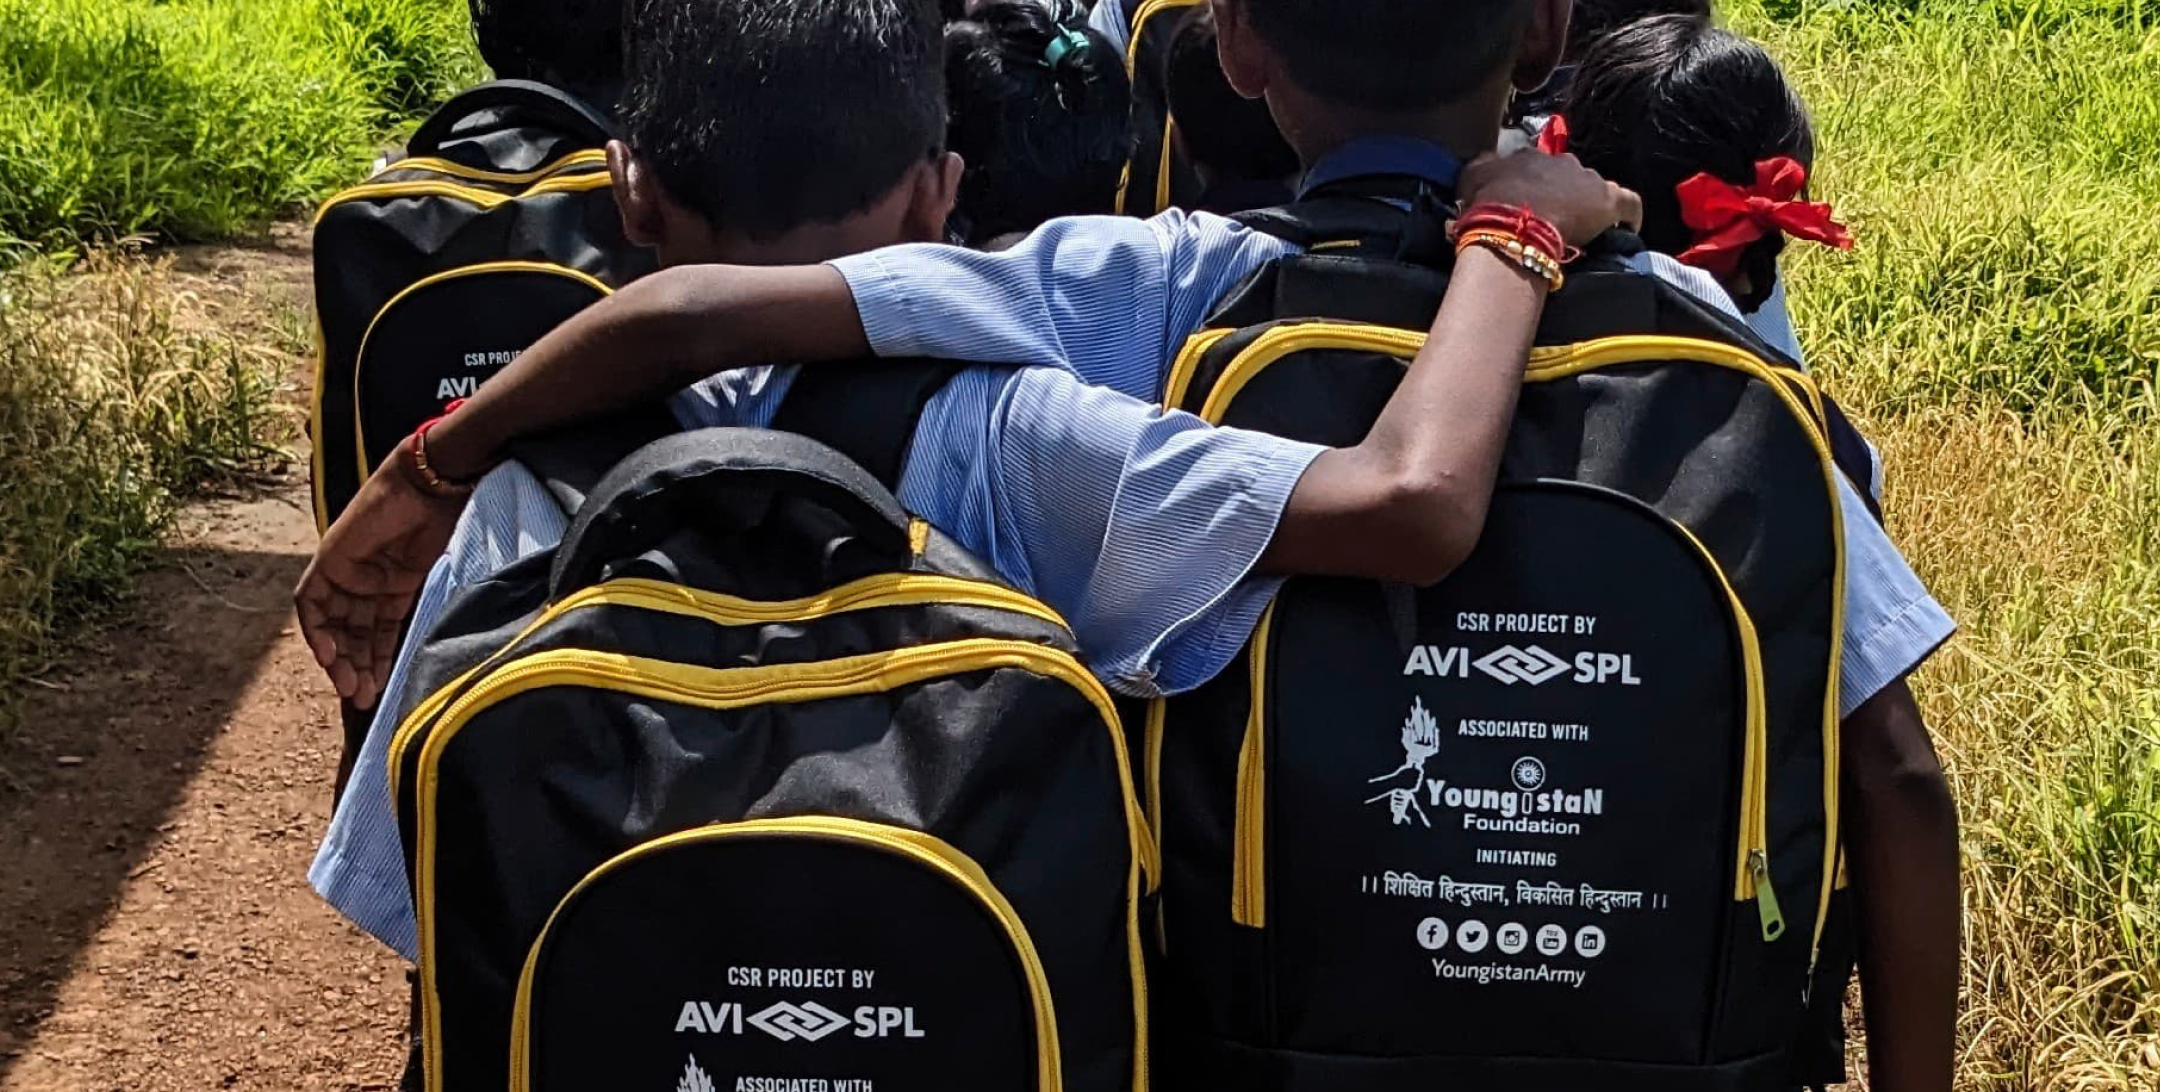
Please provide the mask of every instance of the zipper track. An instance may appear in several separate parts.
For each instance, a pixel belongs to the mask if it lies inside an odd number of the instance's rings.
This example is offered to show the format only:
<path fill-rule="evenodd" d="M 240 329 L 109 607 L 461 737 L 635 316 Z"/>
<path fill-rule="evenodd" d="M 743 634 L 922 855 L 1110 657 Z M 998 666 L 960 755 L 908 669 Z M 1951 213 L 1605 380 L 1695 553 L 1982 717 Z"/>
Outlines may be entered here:
<path fill-rule="evenodd" d="M 1711 365 L 1745 373 L 1767 384 L 1803 428 L 1822 465 L 1833 514 L 1843 511 L 1834 459 L 1821 424 L 1821 394 L 1807 375 L 1773 367 L 1742 349 L 1702 339 L 1660 335 L 1628 335 L 1532 349 L 1526 366 L 1525 382 L 1549 382 L 1608 367 L 1673 360 Z M 1218 425 L 1244 387 L 1275 362 L 1294 353 L 1329 348 L 1379 351 L 1402 357 L 1414 356 L 1427 341 L 1423 332 L 1361 324 L 1317 322 L 1281 326 L 1268 330 L 1238 353 L 1212 388 L 1199 416 Z M 1810 970 L 1817 956 L 1837 870 L 1836 833 L 1839 827 L 1839 667 L 1842 655 L 1846 558 L 1842 519 L 1832 518 L 1835 595 L 1823 718 L 1825 841 L 1820 891 L 1811 944 Z M 1750 730 L 1750 769 L 1745 779 L 1758 786 L 1745 806 L 1762 817 L 1742 822 L 1748 836 L 1739 839 L 1736 900 L 1756 899 L 1766 941 L 1782 935 L 1786 926 L 1770 880 L 1767 847 L 1767 833 L 1767 742 L 1751 742 L 1767 732 L 1765 707 L 1762 728 Z M 1190 382 L 1190 371 L 1179 374 L 1189 355 L 1194 362 L 1208 346 L 1189 341 L 1172 372 L 1171 383 Z M 1754 645 L 1757 666 L 1750 679 L 1751 691 L 1761 688 L 1759 644 L 1749 617 L 1746 645 Z M 1739 617 L 1747 617 L 1737 594 L 1713 558 L 1712 567 L 1726 587 Z M 1242 906 L 1234 878 L 1233 917 Z M 1707 548 L 1689 532 L 1688 538 L 1708 556 Z M 1245 852 L 1240 821 L 1240 855 Z"/>
<path fill-rule="evenodd" d="M 1130 762 L 1114 705 L 1099 681 L 1067 653 L 1027 641 L 975 638 L 810 663 L 721 669 L 576 649 L 544 651 L 500 666 L 450 704 L 422 744 L 414 869 L 423 1010 L 423 1050 L 428 1092 L 441 1092 L 441 1010 L 435 974 L 435 804 L 442 753 L 458 732 L 486 707 L 531 690 L 560 685 L 578 685 L 704 708 L 733 708 L 757 703 L 805 702 L 884 691 L 953 674 L 1005 667 L 1029 670 L 1067 683 L 1095 705 L 1110 736 L 1126 817 L 1129 857 L 1126 900 L 1129 973 L 1133 984 L 1135 1031 L 1134 1090 L 1145 1092 L 1147 1075 L 1147 1014 L 1145 970 L 1137 915 L 1143 875 L 1153 873 L 1151 850 L 1132 782 Z"/>
<path fill-rule="evenodd" d="M 1273 602 L 1263 614 L 1248 648 L 1249 702 L 1247 723 L 1239 752 L 1234 817 L 1234 848 L 1232 874 L 1231 917 L 1235 923 L 1257 929 L 1266 927 L 1266 779 L 1265 752 L 1267 664 L 1270 652 L 1268 642 L 1276 607 Z"/>
<path fill-rule="evenodd" d="M 317 211 L 313 223 L 318 224 L 329 212 L 344 204 L 376 200 L 432 196 L 462 200 L 484 209 L 492 209 L 511 202 L 551 193 L 585 192 L 610 187 L 611 175 L 605 171 L 587 171 L 543 178 L 515 194 L 499 193 L 456 182 L 428 180 L 369 182 L 348 189 L 328 199 Z"/>
<path fill-rule="evenodd" d="M 511 1028 L 510 1092 L 528 1092 L 530 1085 L 530 1047 L 531 995 L 541 953 L 564 909 L 594 885 L 626 864 L 687 844 L 740 839 L 802 837 L 866 845 L 913 860 L 936 871 L 971 894 L 998 921 L 1020 959 L 1032 1001 L 1037 1048 L 1037 1092 L 1062 1092 L 1062 1065 L 1054 1001 L 1039 953 L 1019 914 L 974 860 L 944 841 L 926 833 L 864 821 L 832 817 L 804 817 L 719 824 L 665 836 L 629 849 L 594 869 L 558 902 L 529 951 L 518 981 Z"/>
<path fill-rule="evenodd" d="M 723 625 L 812 620 L 863 610 L 936 603 L 984 607 L 1026 615 L 1068 629 L 1066 622 L 1052 608 L 1015 590 L 985 582 L 934 574 L 888 573 L 863 578 L 810 597 L 775 601 L 753 600 L 648 578 L 621 578 L 582 588 L 553 604 L 503 646 L 507 652 L 546 625 L 576 610 L 600 606 L 622 606 L 708 620 Z M 477 678 L 501 660 L 498 655 L 469 670 L 428 696 L 397 728 L 390 743 L 389 775 L 393 813 L 397 807 L 404 760 L 415 737 Z"/>
<path fill-rule="evenodd" d="M 504 184 L 527 184 L 576 167 L 606 167 L 605 149 L 587 148 L 568 153 L 531 170 L 520 172 L 506 172 L 470 167 L 442 157 L 430 156 L 412 157 L 387 164 L 376 176 L 402 171 L 420 171 L 470 181 Z"/>
<path fill-rule="evenodd" d="M 536 273 L 568 278 L 592 289 L 604 299 L 614 291 L 589 273 L 555 263 L 525 260 L 501 260 L 472 264 L 438 272 L 411 283 L 391 297 L 372 317 L 355 352 L 352 385 L 353 428 L 359 480 L 364 482 L 374 470 L 367 456 L 366 422 L 361 412 L 361 387 L 368 360 L 368 347 L 379 325 L 393 309 L 424 289 L 469 277 L 499 273 Z"/>

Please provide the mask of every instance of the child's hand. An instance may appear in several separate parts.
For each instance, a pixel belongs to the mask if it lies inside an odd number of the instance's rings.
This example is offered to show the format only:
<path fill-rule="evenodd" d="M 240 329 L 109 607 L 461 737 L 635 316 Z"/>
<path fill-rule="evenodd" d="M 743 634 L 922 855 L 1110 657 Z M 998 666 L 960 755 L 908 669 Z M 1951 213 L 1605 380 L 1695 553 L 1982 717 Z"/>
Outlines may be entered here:
<path fill-rule="evenodd" d="M 463 500 L 432 497 L 414 485 L 398 467 L 402 454 L 385 462 L 370 478 L 325 535 L 293 595 L 301 629 L 313 653 L 341 695 L 362 709 L 371 708 L 387 683 L 404 621 L 430 569 L 443 551 L 462 511 Z"/>
<path fill-rule="evenodd" d="M 1572 154 L 1552 155 L 1528 151 L 1505 156 L 1488 153 L 1464 168 L 1459 191 L 1465 205 L 1490 202 L 1526 207 L 1554 224 L 1568 245 L 1580 246 L 1615 226 L 1638 227 L 1643 211 L 1639 196 L 1582 166 Z"/>

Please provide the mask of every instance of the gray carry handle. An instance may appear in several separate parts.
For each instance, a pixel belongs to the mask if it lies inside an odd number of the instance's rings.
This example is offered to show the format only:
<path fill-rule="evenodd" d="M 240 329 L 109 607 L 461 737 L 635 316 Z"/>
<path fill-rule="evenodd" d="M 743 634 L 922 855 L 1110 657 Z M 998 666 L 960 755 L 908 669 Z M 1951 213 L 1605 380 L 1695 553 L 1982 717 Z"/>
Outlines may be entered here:
<path fill-rule="evenodd" d="M 557 87 L 530 80 L 503 80 L 482 84 L 456 95 L 424 121 L 406 145 L 409 155 L 435 155 L 452 137 L 456 126 L 478 113 L 494 109 L 522 108 L 544 116 L 548 121 L 577 136 L 580 143 L 590 147 L 602 147 L 615 135 L 612 123 L 604 113 Z"/>
<path fill-rule="evenodd" d="M 910 557 L 910 518 L 894 497 L 863 470 L 828 446 L 797 435 L 764 429 L 716 428 L 673 434 L 640 448 L 610 471 L 591 492 L 574 517 L 557 552 L 550 580 L 551 601 L 596 581 L 610 562 L 637 556 L 681 530 L 699 525 L 727 528 L 749 506 L 760 512 L 775 493 L 811 501 L 851 524 L 865 546 L 902 558 Z"/>

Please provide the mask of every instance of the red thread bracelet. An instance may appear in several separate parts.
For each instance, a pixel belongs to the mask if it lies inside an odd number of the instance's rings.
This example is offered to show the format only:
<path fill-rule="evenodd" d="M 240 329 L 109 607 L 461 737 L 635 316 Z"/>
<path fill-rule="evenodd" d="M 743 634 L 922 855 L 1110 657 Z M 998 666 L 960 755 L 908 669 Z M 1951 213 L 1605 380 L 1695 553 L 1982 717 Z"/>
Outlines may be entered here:
<path fill-rule="evenodd" d="M 1463 210 L 1451 228 L 1451 239 L 1459 239 L 1465 234 L 1478 231 L 1495 231 L 1511 236 L 1551 257 L 1555 263 L 1564 264 L 1579 256 L 1579 252 L 1566 245 L 1558 229 L 1550 222 L 1526 208 L 1498 203 L 1479 203 Z"/>
<path fill-rule="evenodd" d="M 432 467 L 426 448 L 426 435 L 435 426 L 465 404 L 466 399 L 460 398 L 447 403 L 441 413 L 422 422 L 416 427 L 405 447 L 410 468 L 425 492 L 438 497 L 450 497 L 468 495 L 473 489 L 473 481 L 446 479 Z"/>

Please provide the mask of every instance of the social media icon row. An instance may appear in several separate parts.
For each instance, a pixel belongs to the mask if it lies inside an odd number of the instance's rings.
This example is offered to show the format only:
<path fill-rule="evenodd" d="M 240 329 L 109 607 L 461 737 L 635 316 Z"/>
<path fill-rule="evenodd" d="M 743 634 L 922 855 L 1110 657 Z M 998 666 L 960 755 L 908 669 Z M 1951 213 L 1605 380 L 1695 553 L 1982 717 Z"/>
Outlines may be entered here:
<path fill-rule="evenodd" d="M 1480 954 L 1490 945 L 1503 955 L 1518 955 L 1532 947 L 1542 956 L 1556 957 L 1568 952 L 1570 937 L 1564 926 L 1550 923 L 1538 927 L 1534 932 L 1523 923 L 1505 922 L 1493 929 L 1478 919 L 1467 919 L 1453 926 L 1438 918 L 1426 918 L 1418 924 L 1416 936 L 1419 944 L 1427 950 L 1438 951 L 1448 946 L 1451 939 L 1456 947 L 1465 954 Z M 1572 940 L 1575 953 L 1588 959 L 1603 955 L 1606 945 L 1606 933 L 1597 925 L 1585 925 L 1574 932 Z"/>

